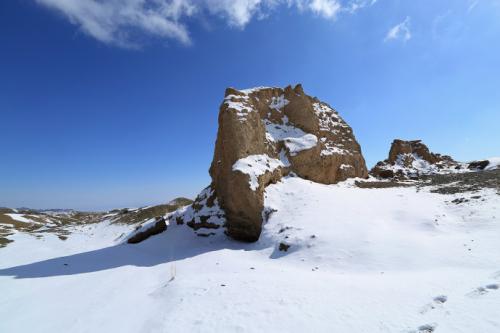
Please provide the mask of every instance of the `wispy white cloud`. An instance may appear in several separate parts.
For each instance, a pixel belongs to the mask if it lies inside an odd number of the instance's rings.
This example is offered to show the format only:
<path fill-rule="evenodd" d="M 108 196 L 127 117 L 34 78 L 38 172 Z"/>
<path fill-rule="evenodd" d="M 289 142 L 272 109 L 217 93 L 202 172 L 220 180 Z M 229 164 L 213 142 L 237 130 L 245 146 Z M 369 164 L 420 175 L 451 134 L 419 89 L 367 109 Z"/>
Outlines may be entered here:
<path fill-rule="evenodd" d="M 410 25 L 410 20 L 411 20 L 409 16 L 407 16 L 404 21 L 396 25 L 389 30 L 384 39 L 384 41 L 399 40 L 401 40 L 405 42 L 411 39 L 412 35 L 411 36 Z"/>
<path fill-rule="evenodd" d="M 339 12 L 341 8 L 341 4 L 336 0 L 311 0 L 308 5 L 310 10 L 317 14 L 326 18 L 335 18 Z"/>
<path fill-rule="evenodd" d="M 206 7 L 209 13 L 218 15 L 227 20 L 229 25 L 241 28 L 245 27 L 251 20 L 254 15 L 261 10 L 261 8 L 267 4 L 272 5 L 268 1 L 258 0 L 205 0 Z"/>
<path fill-rule="evenodd" d="M 478 5 L 479 1 L 480 0 L 473 0 L 469 2 L 469 5 L 467 11 L 469 13 L 474 10 L 474 8 Z"/>
<path fill-rule="evenodd" d="M 443 34 L 443 30 L 446 30 L 446 27 L 448 24 L 447 20 L 448 22 L 450 19 L 451 14 L 452 16 L 452 12 L 453 11 L 449 10 L 448 11 L 442 14 L 438 15 L 433 19 L 432 26 L 432 35 L 433 39 L 438 39 Z"/>
<path fill-rule="evenodd" d="M 336 19 L 340 12 L 353 13 L 360 9 L 374 4 L 378 0 L 350 0 L 344 7 L 340 0 L 33 0 L 38 3 L 61 13 L 73 24 L 79 27 L 82 32 L 104 43 L 125 47 L 132 47 L 140 45 L 137 36 L 143 34 L 160 38 L 176 40 L 184 44 L 190 44 L 192 41 L 186 21 L 190 18 L 205 17 L 203 13 L 222 18 L 229 26 L 243 28 L 254 18 L 264 18 L 272 14 L 279 6 L 290 9 L 295 8 L 303 12 L 308 11 L 326 19 Z"/>
<path fill-rule="evenodd" d="M 352 13 L 354 13 L 363 8 L 373 6 L 376 2 L 377 4 L 377 0 L 352 0 L 352 1 L 348 3 L 348 4 L 344 9 L 349 12 Z"/>
<path fill-rule="evenodd" d="M 62 13 L 74 24 L 80 27 L 82 31 L 102 42 L 127 47 L 136 45 L 130 34 L 141 32 L 165 38 L 175 39 L 185 44 L 189 44 L 191 40 L 186 26 L 179 21 L 182 17 L 193 15 L 198 9 L 188 1 L 178 0 L 169 1 L 155 0 L 150 1 L 134 0 L 35 0 L 39 3 Z"/>

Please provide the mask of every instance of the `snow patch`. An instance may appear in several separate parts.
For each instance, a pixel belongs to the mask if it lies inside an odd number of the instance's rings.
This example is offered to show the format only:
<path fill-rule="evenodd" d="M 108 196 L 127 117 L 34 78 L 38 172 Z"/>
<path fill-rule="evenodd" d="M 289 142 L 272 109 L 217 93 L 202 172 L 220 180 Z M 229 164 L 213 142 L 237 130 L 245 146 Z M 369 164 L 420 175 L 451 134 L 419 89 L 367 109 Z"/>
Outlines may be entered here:
<path fill-rule="evenodd" d="M 231 94 L 227 96 L 226 96 L 223 103 L 227 105 L 228 109 L 232 109 L 235 110 L 238 117 L 240 121 L 242 121 L 246 120 L 246 117 L 249 112 L 253 112 L 255 111 L 252 107 L 248 105 L 248 98 L 250 97 L 243 95 L 235 95 Z"/>
<path fill-rule="evenodd" d="M 500 168 L 500 157 L 493 157 L 488 159 L 489 163 L 486 167 L 485 170 L 494 170 L 498 168 Z"/>
<path fill-rule="evenodd" d="M 310 149 L 316 146 L 318 141 L 318 139 L 315 135 L 311 134 L 307 134 L 299 138 L 295 138 L 291 137 L 284 140 L 286 146 L 290 152 L 290 153 L 293 157 L 295 155 L 299 152 L 305 150 Z"/>
<path fill-rule="evenodd" d="M 7 213 L 9 214 L 4 214 L 15 220 L 21 222 L 30 223 L 32 223 L 35 222 L 23 216 L 23 214 L 13 213 Z"/>
<path fill-rule="evenodd" d="M 277 159 L 271 158 L 267 155 L 263 154 L 256 155 L 251 155 L 244 158 L 240 159 L 233 164 L 232 169 L 234 171 L 238 171 L 248 175 L 249 177 L 249 184 L 250 188 L 254 191 L 258 188 L 258 177 L 265 174 L 267 172 L 272 172 L 276 169 L 280 167 L 284 167 L 283 162 Z"/>
<path fill-rule="evenodd" d="M 238 90 L 239 91 L 247 95 L 252 93 L 257 92 L 261 90 L 269 89 L 273 89 L 272 87 L 258 86 L 260 87 L 255 87 L 246 89 Z M 277 89 L 276 87 L 275 89 Z"/>
<path fill-rule="evenodd" d="M 290 102 L 283 96 L 285 95 L 281 95 L 277 97 L 275 97 L 273 96 L 269 105 L 270 108 L 275 110 L 278 111 L 279 111 L 285 107 Z"/>
<path fill-rule="evenodd" d="M 327 156 L 336 154 L 341 155 L 352 155 L 352 154 L 349 150 L 342 148 L 341 148 L 337 146 L 341 144 L 334 145 L 332 142 L 326 142 L 326 139 L 324 143 L 324 148 L 321 152 L 322 157 L 323 156 Z"/>
<path fill-rule="evenodd" d="M 334 110 L 325 104 L 317 102 L 318 103 L 313 103 L 313 108 L 319 120 L 319 124 L 320 130 L 325 131 L 334 131 L 334 127 L 349 127 L 340 117 Z"/>
<path fill-rule="evenodd" d="M 318 142 L 318 138 L 313 134 L 305 132 L 289 123 L 287 118 L 284 117 L 284 124 L 277 124 L 273 123 L 268 120 L 263 120 L 266 128 L 266 137 L 268 141 L 275 142 L 284 141 L 285 145 L 289 151 L 291 156 L 295 156 L 299 151 L 310 149 L 316 146 Z"/>

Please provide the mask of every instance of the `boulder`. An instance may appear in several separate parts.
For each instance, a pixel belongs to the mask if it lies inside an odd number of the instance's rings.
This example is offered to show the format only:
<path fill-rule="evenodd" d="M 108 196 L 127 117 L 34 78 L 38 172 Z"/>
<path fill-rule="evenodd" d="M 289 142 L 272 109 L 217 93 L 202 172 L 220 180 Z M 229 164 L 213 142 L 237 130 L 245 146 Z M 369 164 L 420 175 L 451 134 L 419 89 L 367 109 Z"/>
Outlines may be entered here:
<path fill-rule="evenodd" d="M 154 235 L 164 232 L 167 228 L 166 220 L 162 217 L 157 217 L 153 224 L 145 226 L 139 226 L 135 233 L 127 240 L 128 243 L 133 244 L 139 243 Z"/>
<path fill-rule="evenodd" d="M 471 170 L 484 170 L 489 164 L 490 163 L 489 160 L 481 160 L 479 161 L 473 161 L 468 164 L 468 169 Z"/>

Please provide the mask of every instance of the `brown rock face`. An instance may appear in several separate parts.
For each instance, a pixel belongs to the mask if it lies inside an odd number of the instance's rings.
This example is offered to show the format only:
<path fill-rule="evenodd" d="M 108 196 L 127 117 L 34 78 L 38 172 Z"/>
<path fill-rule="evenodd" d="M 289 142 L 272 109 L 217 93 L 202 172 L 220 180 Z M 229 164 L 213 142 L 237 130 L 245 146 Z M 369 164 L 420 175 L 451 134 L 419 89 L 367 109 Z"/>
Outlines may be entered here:
<path fill-rule="evenodd" d="M 344 180 L 351 177 L 367 177 L 367 169 L 360 148 L 351 129 L 335 110 L 327 104 L 305 94 L 301 86 L 297 84 L 296 88 L 258 88 L 246 90 L 227 89 L 219 114 L 219 126 L 213 161 L 210 168 L 212 183 L 211 187 L 216 195 L 218 202 L 225 213 L 227 233 L 236 240 L 255 241 L 259 238 L 261 231 L 265 187 L 291 172 L 303 178 L 322 183 L 329 184 Z"/>
<path fill-rule="evenodd" d="M 395 139 L 391 145 L 388 159 L 378 162 L 370 171 L 371 175 L 381 178 L 418 178 L 419 175 L 423 174 L 438 173 L 442 171 L 450 170 L 459 167 L 459 163 L 455 161 L 449 156 L 432 153 L 425 144 L 418 140 L 407 141 L 403 140 Z"/>
<path fill-rule="evenodd" d="M 415 154 L 419 156 L 424 160 L 432 164 L 433 164 L 447 160 L 452 161 L 451 157 L 438 154 L 431 153 L 426 145 L 420 140 L 407 141 L 396 139 L 392 143 L 389 155 L 389 162 L 395 163 L 400 155 L 405 154 Z"/>

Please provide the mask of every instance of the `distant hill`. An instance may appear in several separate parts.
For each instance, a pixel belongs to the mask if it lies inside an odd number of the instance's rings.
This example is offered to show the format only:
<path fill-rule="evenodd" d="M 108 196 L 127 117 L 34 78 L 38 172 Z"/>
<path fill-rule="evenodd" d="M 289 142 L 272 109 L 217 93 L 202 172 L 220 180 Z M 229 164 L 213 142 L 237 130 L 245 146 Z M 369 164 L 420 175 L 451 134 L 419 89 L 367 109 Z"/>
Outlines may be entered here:
<path fill-rule="evenodd" d="M 24 207 L 15 209 L 6 207 L 0 207 L 0 247 L 5 246 L 12 241 L 8 237 L 19 231 L 29 233 L 40 238 L 43 234 L 51 233 L 64 240 L 71 234 L 74 227 L 84 225 L 88 225 L 108 221 L 112 224 L 116 224 L 139 225 L 152 219 L 163 216 L 168 213 L 174 211 L 183 206 L 191 204 L 192 200 L 180 197 L 172 200 L 166 204 L 136 208 L 129 208 L 115 209 L 108 212 L 83 212 L 70 209 L 33 209 Z"/>

